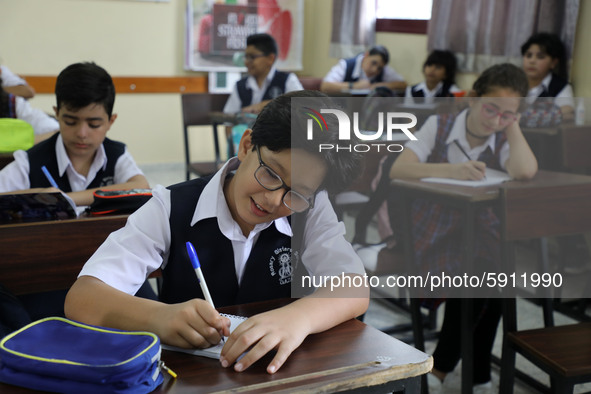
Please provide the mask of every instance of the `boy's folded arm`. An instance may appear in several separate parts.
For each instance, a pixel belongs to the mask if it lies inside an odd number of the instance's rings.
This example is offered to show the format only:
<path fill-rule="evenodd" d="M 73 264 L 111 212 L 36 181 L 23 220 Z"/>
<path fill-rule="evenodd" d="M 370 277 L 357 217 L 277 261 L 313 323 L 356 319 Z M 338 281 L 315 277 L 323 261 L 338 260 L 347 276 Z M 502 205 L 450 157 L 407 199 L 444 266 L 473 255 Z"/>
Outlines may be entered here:
<path fill-rule="evenodd" d="M 130 178 L 127 182 L 105 186 L 102 186 L 98 188 L 88 189 L 80 191 L 67 193 L 70 198 L 75 202 L 77 206 L 85 206 L 90 205 L 94 201 L 94 197 L 93 192 L 99 189 L 104 190 L 118 190 L 141 189 L 149 188 L 149 184 L 147 180 L 144 175 L 139 174 Z"/>

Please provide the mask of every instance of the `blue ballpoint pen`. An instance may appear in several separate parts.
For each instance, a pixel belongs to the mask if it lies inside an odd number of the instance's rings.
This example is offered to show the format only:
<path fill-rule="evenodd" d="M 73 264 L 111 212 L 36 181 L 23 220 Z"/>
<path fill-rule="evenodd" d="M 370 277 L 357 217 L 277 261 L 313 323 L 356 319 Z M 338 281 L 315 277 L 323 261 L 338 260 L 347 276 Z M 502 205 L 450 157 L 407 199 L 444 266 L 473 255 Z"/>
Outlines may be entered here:
<path fill-rule="evenodd" d="M 51 175 L 46 166 L 42 166 L 41 169 L 47 179 L 53 187 L 59 189 L 59 187 L 56 182 Z"/>
<path fill-rule="evenodd" d="M 189 257 L 196 274 L 202 291 L 207 302 L 215 309 L 215 305 L 214 304 L 206 283 L 203 273 L 201 269 L 199 260 L 197 254 L 193 245 L 190 241 L 186 241 L 186 246 Z M 224 338 L 222 334 L 222 342 L 225 343 Z"/>
<path fill-rule="evenodd" d="M 195 270 L 201 289 L 208 303 L 214 308 L 215 308 L 213 301 L 210 294 L 201 269 L 199 260 L 196 252 L 194 247 L 191 242 L 187 241 L 186 244 L 187 251 L 192 265 Z"/>

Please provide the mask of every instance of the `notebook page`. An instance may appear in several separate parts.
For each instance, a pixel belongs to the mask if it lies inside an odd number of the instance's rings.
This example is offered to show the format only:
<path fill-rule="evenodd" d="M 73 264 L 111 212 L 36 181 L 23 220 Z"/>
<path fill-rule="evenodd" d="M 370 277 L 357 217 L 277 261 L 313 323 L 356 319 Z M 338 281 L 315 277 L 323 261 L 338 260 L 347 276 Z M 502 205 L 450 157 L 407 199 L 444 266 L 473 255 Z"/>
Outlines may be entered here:
<path fill-rule="evenodd" d="M 486 177 L 480 180 L 461 180 L 449 178 L 438 178 L 434 177 L 422 178 L 421 181 L 427 182 L 447 184 L 463 186 L 478 187 L 488 186 L 495 185 L 511 180 L 511 178 L 508 173 L 488 168 L 487 167 L 486 172 Z"/>
<path fill-rule="evenodd" d="M 191 349 L 181 348 L 173 346 L 162 344 L 162 349 L 186 353 L 194 355 L 203 356 L 211 358 L 219 359 L 220 357 L 221 351 L 224 345 L 225 341 L 221 341 L 217 345 L 204 349 Z M 230 319 L 231 323 L 230 330 L 230 334 L 240 324 L 247 319 L 247 317 L 225 314 L 221 314 L 221 315 Z"/>

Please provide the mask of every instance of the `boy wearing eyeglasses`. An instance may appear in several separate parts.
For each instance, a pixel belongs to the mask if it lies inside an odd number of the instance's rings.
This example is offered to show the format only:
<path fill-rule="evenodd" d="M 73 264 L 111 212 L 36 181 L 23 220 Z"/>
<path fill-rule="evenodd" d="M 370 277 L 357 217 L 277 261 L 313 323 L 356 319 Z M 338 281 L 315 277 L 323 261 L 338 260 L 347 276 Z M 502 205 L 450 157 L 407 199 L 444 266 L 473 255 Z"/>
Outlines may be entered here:
<path fill-rule="evenodd" d="M 441 114 L 430 117 L 415 135 L 418 141 L 409 141 L 390 169 L 390 178 L 418 179 L 429 177 L 439 177 L 466 180 L 479 180 L 483 178 L 487 167 L 508 172 L 513 179 L 524 180 L 532 178 L 537 173 L 537 161 L 519 127 L 519 118 L 522 102 L 528 91 L 527 77 L 522 70 L 512 64 L 498 64 L 484 71 L 474 84 L 469 107 L 458 114 Z M 431 272 L 461 275 L 462 245 L 461 213 L 448 206 L 419 199 L 412 204 L 413 227 L 412 231 L 415 249 L 415 260 L 423 272 Z M 501 312 L 500 299 L 492 297 L 487 299 L 474 299 L 474 383 L 485 389 L 491 386 L 490 377 L 491 352 Z M 460 299 L 447 299 L 444 318 L 437 347 L 434 353 L 434 368 L 428 376 L 431 390 L 441 385 L 447 374 L 452 371 L 460 360 Z M 499 252 L 499 221 L 491 209 L 483 209 L 477 213 L 474 251 L 476 267 L 498 267 L 500 259 Z"/>
<path fill-rule="evenodd" d="M 275 40 L 271 35 L 264 33 L 257 33 L 247 37 L 244 55 L 244 63 L 249 74 L 236 83 L 229 98 L 224 107 L 223 112 L 233 114 L 241 112 L 258 114 L 271 99 L 292 91 L 303 90 L 301 83 L 294 73 L 278 71 L 274 65 L 278 54 L 278 48 Z"/>
<path fill-rule="evenodd" d="M 153 198 L 129 218 L 125 227 L 111 235 L 86 264 L 67 296 L 65 308 L 67 317 L 92 324 L 130 330 L 146 330 L 156 333 L 165 344 L 188 348 L 203 348 L 218 343 L 222 335 L 228 336 L 228 320 L 220 315 L 204 298 L 193 268 L 186 253 L 185 243 L 190 240 L 194 245 L 215 306 L 219 307 L 291 296 L 291 280 L 296 269 L 303 268 L 311 275 L 357 276 L 364 274 L 363 266 L 352 247 L 344 238 L 344 225 L 338 221 L 326 194 L 343 189 L 358 173 L 360 161 L 357 154 L 343 155 L 334 151 L 318 153 L 318 142 L 307 140 L 305 122 L 299 115 L 294 119 L 301 127 L 292 127 L 291 103 L 294 97 L 313 97 L 329 100 L 322 92 L 300 91 L 277 97 L 264 108 L 253 127 L 243 134 L 236 157 L 231 159 L 213 176 L 196 179 L 168 187 L 156 186 L 153 190 Z M 332 290 L 323 288 L 284 307 L 251 317 L 239 326 L 226 341 L 220 357 L 221 365 L 241 372 L 272 349 L 277 351 L 267 368 L 268 373 L 275 373 L 308 334 L 323 331 L 363 313 L 369 304 L 367 288 L 355 290 L 341 286 Z M 132 295 L 151 273 L 162 268 L 162 286 L 158 301 L 137 298 Z M 317 135 L 326 142 L 338 140 L 336 117 L 327 129 Z M 292 252 L 292 237 L 301 236 L 301 246 Z M 305 220 L 305 227 L 301 233 L 292 224 L 297 220 Z M 239 355 L 249 352 L 237 362 Z"/>

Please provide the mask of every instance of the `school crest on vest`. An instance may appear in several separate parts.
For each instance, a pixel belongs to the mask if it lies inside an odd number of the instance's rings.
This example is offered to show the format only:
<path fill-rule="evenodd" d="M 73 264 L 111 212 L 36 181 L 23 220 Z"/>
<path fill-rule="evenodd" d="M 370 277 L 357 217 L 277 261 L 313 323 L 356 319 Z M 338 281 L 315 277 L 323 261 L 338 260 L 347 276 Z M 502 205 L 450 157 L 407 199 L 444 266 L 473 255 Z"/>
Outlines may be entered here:
<path fill-rule="evenodd" d="M 269 270 L 272 277 L 276 277 L 280 285 L 291 283 L 293 270 L 292 263 L 292 248 L 284 246 L 278 248 L 274 250 L 272 255 L 269 261 Z"/>
<path fill-rule="evenodd" d="M 284 93 L 282 88 L 277 86 L 270 86 L 268 91 L 268 95 L 270 99 L 276 98 Z"/>

